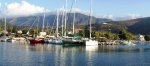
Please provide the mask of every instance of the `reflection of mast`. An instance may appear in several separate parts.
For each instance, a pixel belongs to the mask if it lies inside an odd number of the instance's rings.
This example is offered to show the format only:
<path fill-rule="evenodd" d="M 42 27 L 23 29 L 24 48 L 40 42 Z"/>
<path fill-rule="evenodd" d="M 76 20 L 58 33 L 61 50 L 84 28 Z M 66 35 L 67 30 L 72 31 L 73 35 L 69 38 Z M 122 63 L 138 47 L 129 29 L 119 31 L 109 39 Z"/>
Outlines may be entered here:
<path fill-rule="evenodd" d="M 86 63 L 90 66 L 94 65 L 93 64 L 93 59 L 94 55 L 96 52 L 97 50 L 98 52 L 98 46 L 86 46 L 86 53 L 88 61 L 87 59 L 88 62 Z"/>
<path fill-rule="evenodd" d="M 71 60 L 71 66 L 74 66 L 75 64 L 75 58 L 76 60 L 75 56 L 77 49 L 78 48 L 72 48 L 72 52 L 71 50 L 72 54 L 71 52 L 71 58 L 72 62 Z"/>

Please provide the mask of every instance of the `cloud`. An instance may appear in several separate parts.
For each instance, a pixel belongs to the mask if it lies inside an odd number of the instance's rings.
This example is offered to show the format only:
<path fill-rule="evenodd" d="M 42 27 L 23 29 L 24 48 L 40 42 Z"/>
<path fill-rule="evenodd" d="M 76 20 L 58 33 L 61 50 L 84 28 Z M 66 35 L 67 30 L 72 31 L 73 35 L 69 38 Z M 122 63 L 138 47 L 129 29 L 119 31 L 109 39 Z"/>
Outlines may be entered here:
<path fill-rule="evenodd" d="M 128 13 L 127 16 L 119 17 L 115 17 L 113 20 L 117 21 L 128 20 L 140 18 L 144 17 L 138 14 L 130 13 Z"/>
<path fill-rule="evenodd" d="M 75 8 L 69 9 L 66 10 L 64 7 L 57 9 L 55 9 L 49 13 L 54 14 L 58 13 L 56 12 L 59 11 L 59 15 L 62 15 L 63 13 L 63 12 L 67 11 L 67 13 L 74 13 L 74 11 L 77 13 L 81 13 L 85 15 L 89 15 L 89 11 L 87 10 L 83 10 L 79 8 Z"/>
<path fill-rule="evenodd" d="M 102 18 L 114 19 L 112 18 L 114 18 L 113 15 L 109 14 L 111 15 L 103 15 Z"/>
<path fill-rule="evenodd" d="M 48 10 L 42 7 L 31 4 L 25 1 L 21 1 L 21 3 L 16 3 L 18 2 L 8 4 L 6 7 L 6 15 L 11 16 L 27 16 L 32 15 L 38 13 L 42 13 L 46 10 Z"/>
<path fill-rule="evenodd" d="M 2 5 L 0 2 L 0 9 Z"/>
<path fill-rule="evenodd" d="M 110 14 L 104 15 L 96 15 L 97 18 L 104 18 L 111 19 L 115 21 L 130 20 L 133 19 L 141 18 L 142 16 L 138 14 L 130 13 L 129 13 L 125 16 L 123 16 L 117 17 Z"/>
<path fill-rule="evenodd" d="M 131 13 L 129 13 L 128 16 L 128 18 L 133 19 L 140 18 L 141 16 L 142 15 Z"/>
<path fill-rule="evenodd" d="M 74 13 L 74 11 L 77 12 L 83 13 L 87 13 L 87 11 L 86 10 L 82 10 L 79 8 L 73 8 L 71 9 L 67 9 L 67 13 L 68 12 Z M 66 11 L 64 7 L 63 7 L 59 9 L 56 9 L 61 12 Z"/>
<path fill-rule="evenodd" d="M 96 15 L 97 18 L 105 18 L 110 19 L 114 19 L 114 16 L 112 14 L 109 14 L 105 15 Z"/>

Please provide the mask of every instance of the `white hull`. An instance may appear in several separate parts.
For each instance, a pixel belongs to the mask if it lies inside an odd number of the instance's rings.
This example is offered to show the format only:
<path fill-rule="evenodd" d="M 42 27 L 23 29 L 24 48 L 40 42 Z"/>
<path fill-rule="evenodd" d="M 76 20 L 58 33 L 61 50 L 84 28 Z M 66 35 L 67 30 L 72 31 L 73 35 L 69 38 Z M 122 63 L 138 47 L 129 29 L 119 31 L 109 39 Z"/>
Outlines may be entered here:
<path fill-rule="evenodd" d="M 17 37 L 19 38 L 13 38 L 9 40 L 9 41 L 13 43 L 16 42 L 26 42 L 26 39 L 22 37 Z"/>
<path fill-rule="evenodd" d="M 85 40 L 85 45 L 88 46 L 98 46 L 98 41 L 94 40 L 87 40 L 86 42 Z"/>
<path fill-rule="evenodd" d="M 62 40 L 60 39 L 50 39 L 49 38 L 48 43 L 57 44 L 61 44 L 62 42 Z"/>
<path fill-rule="evenodd" d="M 1 37 L 0 40 L 2 42 L 8 42 L 6 41 L 10 38 L 6 37 Z"/>
<path fill-rule="evenodd" d="M 131 41 L 121 41 L 121 44 L 126 45 L 137 45 L 135 44 Z"/>

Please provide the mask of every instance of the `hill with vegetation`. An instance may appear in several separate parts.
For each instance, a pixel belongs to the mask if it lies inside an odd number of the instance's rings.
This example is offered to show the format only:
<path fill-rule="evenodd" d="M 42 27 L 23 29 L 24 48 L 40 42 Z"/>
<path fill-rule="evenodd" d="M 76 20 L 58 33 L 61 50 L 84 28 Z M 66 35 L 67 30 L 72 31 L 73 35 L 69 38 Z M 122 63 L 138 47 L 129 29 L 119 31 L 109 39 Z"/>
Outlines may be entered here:
<path fill-rule="evenodd" d="M 124 28 L 131 32 L 135 34 L 146 34 L 144 35 L 150 34 L 150 30 L 149 32 L 150 28 L 150 17 L 144 17 L 146 18 L 133 19 L 133 20 L 119 21 L 114 21 L 102 23 L 97 23 L 93 24 L 93 29 L 97 31 L 110 31 L 116 33 L 118 33 L 120 29 Z"/>
<path fill-rule="evenodd" d="M 37 22 L 33 25 L 36 26 L 37 24 L 38 23 L 40 27 L 42 26 L 43 18 L 43 14 L 39 14 L 37 15 L 31 16 L 17 17 L 10 18 L 8 19 L 9 23 L 19 26 L 30 26 L 34 23 L 32 22 Z M 76 22 L 74 23 L 79 24 L 88 24 L 89 20 L 89 16 L 81 13 L 76 13 Z M 47 15 L 46 13 L 45 20 L 45 27 L 46 25 L 53 26 L 54 26 L 56 22 L 56 19 L 57 15 L 55 14 L 48 13 Z M 92 20 L 94 23 L 98 23 L 112 21 L 111 19 L 101 18 L 97 18 L 93 16 L 92 18 L 94 19 Z M 68 13 L 67 16 L 67 25 L 71 25 L 73 21 L 73 18 L 74 14 L 72 13 Z M 59 17 L 59 21 L 60 23 L 58 24 L 61 24 L 62 20 L 64 20 L 64 18 L 62 18 L 62 17 L 61 13 Z M 39 23 L 38 21 L 39 19 Z"/>

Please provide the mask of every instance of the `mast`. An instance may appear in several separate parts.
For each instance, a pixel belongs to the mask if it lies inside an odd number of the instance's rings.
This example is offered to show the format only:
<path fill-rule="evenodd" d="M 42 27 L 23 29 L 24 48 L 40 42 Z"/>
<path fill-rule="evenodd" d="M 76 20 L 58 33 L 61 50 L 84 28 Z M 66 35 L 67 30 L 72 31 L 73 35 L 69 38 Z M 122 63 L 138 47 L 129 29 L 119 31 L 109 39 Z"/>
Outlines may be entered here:
<path fill-rule="evenodd" d="M 91 35 L 92 29 L 91 28 L 92 16 L 92 0 L 90 0 L 90 38 L 91 40 Z"/>
<path fill-rule="evenodd" d="M 67 16 L 67 0 L 65 0 L 65 26 L 64 31 L 65 29 L 64 36 L 66 36 L 66 28 Z"/>
<path fill-rule="evenodd" d="M 39 33 L 38 28 L 39 30 L 39 24 L 40 18 L 39 20 L 40 16 L 38 16 L 37 28 L 37 35 Z"/>
<path fill-rule="evenodd" d="M 44 32 L 45 24 L 44 26 L 45 16 L 45 12 L 44 14 L 43 21 L 43 25 L 42 32 Z"/>
<path fill-rule="evenodd" d="M 4 23 L 5 21 L 4 26 L 4 36 L 6 37 L 7 28 L 6 25 L 7 27 L 6 23 L 7 21 L 6 16 L 7 18 L 6 12 L 4 12 L 5 14 Z M 4 10 L 6 10 L 6 6 L 7 4 L 5 2 Z"/>
<path fill-rule="evenodd" d="M 62 16 L 62 26 L 61 24 L 62 30 L 62 37 L 64 33 L 64 28 L 63 30 L 64 24 L 63 26 L 64 20 L 64 11 L 63 9 Z M 64 10 L 64 5 L 63 8 Z"/>
<path fill-rule="evenodd" d="M 58 26 L 59 18 L 59 11 L 57 9 L 57 19 L 56 30 L 56 35 L 57 33 L 56 37 L 58 37 L 58 28 L 59 24 Z"/>
<path fill-rule="evenodd" d="M 73 35 L 74 33 L 74 29 L 75 29 L 74 25 L 76 18 L 75 20 L 76 14 L 75 15 L 76 11 L 74 9 L 74 13 L 73 22 L 73 28 L 72 26 L 73 30 Z M 76 1 L 76 0 L 74 0 L 74 7 L 75 9 Z"/>
<path fill-rule="evenodd" d="M 4 30 L 4 35 L 6 38 L 6 32 L 7 32 L 6 28 L 7 24 L 6 26 L 7 19 L 6 21 L 6 17 L 5 15 L 5 19 Z"/>

